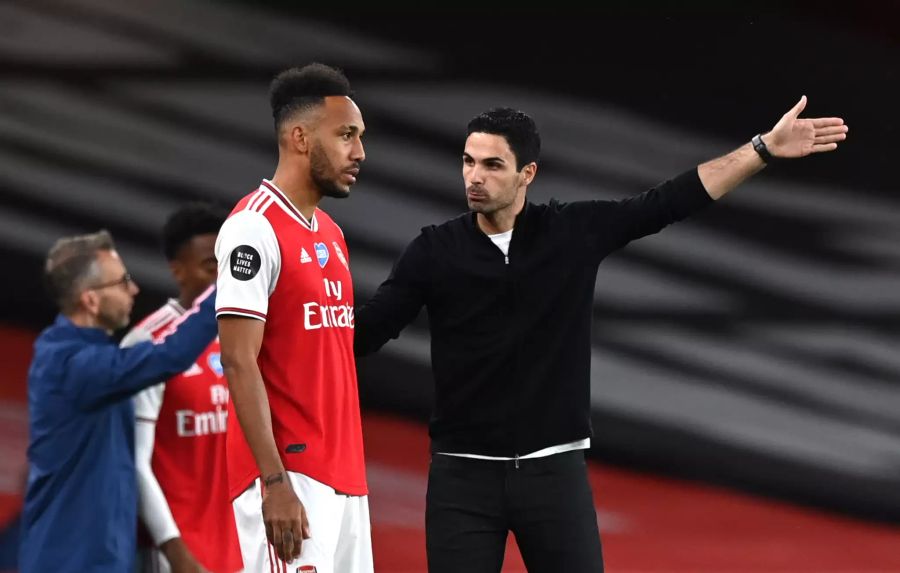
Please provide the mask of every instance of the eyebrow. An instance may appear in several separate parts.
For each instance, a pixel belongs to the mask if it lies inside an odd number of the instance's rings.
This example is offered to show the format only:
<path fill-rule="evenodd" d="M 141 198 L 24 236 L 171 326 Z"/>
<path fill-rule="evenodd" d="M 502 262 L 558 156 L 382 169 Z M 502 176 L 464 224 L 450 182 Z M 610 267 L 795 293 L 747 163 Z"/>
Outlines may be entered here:
<path fill-rule="evenodd" d="M 493 157 L 488 157 L 481 160 L 484 163 L 488 162 L 492 162 L 507 163 L 502 157 L 496 156 L 491 156 Z M 463 158 L 466 159 L 466 158 L 474 160 L 472 156 L 466 152 L 463 152 Z"/>
<path fill-rule="evenodd" d="M 360 129 L 360 127 L 356 125 L 346 124 L 342 124 L 339 129 L 340 131 L 347 130 L 352 134 L 364 132 L 364 129 Z"/>

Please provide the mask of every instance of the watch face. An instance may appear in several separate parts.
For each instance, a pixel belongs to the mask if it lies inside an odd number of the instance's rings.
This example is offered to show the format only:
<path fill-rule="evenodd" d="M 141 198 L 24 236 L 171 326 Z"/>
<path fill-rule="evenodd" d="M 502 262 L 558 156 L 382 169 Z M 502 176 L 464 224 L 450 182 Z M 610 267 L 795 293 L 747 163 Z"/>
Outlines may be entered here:
<path fill-rule="evenodd" d="M 772 157 L 760 135 L 758 134 L 751 139 L 751 143 L 754 149 L 760 156 L 764 161 L 764 162 L 768 162 Z"/>

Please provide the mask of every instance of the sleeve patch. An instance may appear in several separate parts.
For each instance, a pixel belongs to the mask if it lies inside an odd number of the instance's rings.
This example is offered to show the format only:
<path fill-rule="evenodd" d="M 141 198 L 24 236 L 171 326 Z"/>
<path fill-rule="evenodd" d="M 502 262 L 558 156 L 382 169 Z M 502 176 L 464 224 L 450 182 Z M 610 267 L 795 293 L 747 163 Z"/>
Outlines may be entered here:
<path fill-rule="evenodd" d="M 233 278 L 242 281 L 248 281 L 255 277 L 258 273 L 261 267 L 261 262 L 259 252 L 249 245 L 240 245 L 232 250 L 230 257 L 230 271 Z"/>

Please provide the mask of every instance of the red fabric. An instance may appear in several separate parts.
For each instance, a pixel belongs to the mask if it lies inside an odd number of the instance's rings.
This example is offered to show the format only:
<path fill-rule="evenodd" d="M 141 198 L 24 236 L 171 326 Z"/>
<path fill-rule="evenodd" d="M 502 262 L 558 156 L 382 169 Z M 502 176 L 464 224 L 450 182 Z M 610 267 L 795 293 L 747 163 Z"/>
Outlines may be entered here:
<path fill-rule="evenodd" d="M 366 480 L 355 362 L 353 351 L 353 287 L 346 254 L 348 250 L 341 231 L 328 215 L 316 210 L 317 231 L 312 231 L 287 214 L 293 207 L 274 189 L 280 204 L 266 209 L 263 215 L 269 220 L 279 243 L 281 265 L 277 285 L 270 297 L 263 340 L 258 360 L 270 404 L 274 437 L 286 470 L 306 475 L 344 493 L 363 496 L 368 493 Z M 259 474 L 255 461 L 238 424 L 229 424 L 227 437 L 229 489 L 232 499 L 241 494 Z M 323 267 L 317 254 L 317 247 L 328 251 L 327 261 Z M 243 211 L 252 193 L 239 202 L 232 214 Z M 290 454 L 285 450 L 292 445 L 303 450 Z M 312 258 L 301 261 L 301 248 Z M 236 420 L 232 404 L 229 408 L 230 416 Z"/>
<path fill-rule="evenodd" d="M 225 449 L 228 391 L 222 372 L 219 342 L 217 338 L 197 359 L 194 366 L 166 382 L 161 408 L 156 423 L 154 448 L 151 465 L 186 545 L 203 566 L 213 573 L 232 573 L 243 568 L 236 528 L 225 476 L 227 472 Z M 155 339 L 169 328 L 170 323 L 165 323 L 152 333 Z"/>

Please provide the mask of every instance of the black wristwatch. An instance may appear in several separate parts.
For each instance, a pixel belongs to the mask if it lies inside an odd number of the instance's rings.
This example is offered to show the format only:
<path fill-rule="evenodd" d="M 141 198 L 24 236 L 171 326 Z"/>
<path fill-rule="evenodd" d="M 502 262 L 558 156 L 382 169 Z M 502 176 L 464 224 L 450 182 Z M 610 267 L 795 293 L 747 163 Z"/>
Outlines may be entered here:
<path fill-rule="evenodd" d="M 761 134 L 757 134 L 750 140 L 754 150 L 755 150 L 766 164 L 776 159 L 770 152 L 767 147 L 765 143 L 761 138 Z"/>

